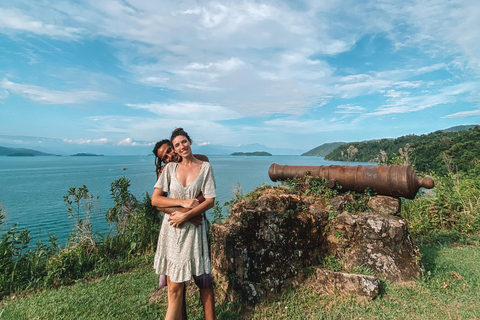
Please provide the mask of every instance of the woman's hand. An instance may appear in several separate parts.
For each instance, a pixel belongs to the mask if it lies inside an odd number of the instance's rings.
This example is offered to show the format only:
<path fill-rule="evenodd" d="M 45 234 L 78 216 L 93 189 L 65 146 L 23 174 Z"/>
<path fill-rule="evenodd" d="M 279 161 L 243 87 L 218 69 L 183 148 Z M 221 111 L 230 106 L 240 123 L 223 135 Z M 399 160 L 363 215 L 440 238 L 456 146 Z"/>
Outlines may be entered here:
<path fill-rule="evenodd" d="M 169 215 L 168 221 L 173 227 L 178 228 L 185 220 L 185 213 L 184 213 L 180 211 L 175 211 Z"/>
<path fill-rule="evenodd" d="M 181 202 L 181 206 L 184 208 L 193 208 L 199 205 L 200 204 L 199 200 L 195 199 L 186 199 Z"/>

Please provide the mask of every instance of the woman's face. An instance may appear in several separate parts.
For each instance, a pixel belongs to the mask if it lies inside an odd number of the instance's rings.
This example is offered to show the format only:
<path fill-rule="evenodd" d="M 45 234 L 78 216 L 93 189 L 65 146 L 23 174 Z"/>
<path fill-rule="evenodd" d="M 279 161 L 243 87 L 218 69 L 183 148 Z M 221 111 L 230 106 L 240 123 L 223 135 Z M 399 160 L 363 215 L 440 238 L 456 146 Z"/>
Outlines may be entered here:
<path fill-rule="evenodd" d="M 184 157 L 192 152 L 190 147 L 191 145 L 190 141 L 184 136 L 180 135 L 176 137 L 175 137 L 172 142 L 176 153 L 182 157 Z"/>

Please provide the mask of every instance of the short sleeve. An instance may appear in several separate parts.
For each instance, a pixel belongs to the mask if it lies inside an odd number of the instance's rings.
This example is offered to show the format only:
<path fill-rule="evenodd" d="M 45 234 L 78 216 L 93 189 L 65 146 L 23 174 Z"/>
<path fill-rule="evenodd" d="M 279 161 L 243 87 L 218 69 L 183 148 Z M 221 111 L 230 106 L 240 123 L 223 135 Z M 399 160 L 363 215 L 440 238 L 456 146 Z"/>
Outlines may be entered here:
<path fill-rule="evenodd" d="M 201 189 L 202 189 L 203 196 L 206 198 L 215 198 L 216 196 L 216 186 L 213 171 L 210 163 L 205 161 L 203 165 L 207 165 L 205 172 L 205 174 L 202 185 Z"/>
<path fill-rule="evenodd" d="M 176 163 L 168 163 L 164 168 L 154 187 L 161 190 L 165 193 L 169 193 L 169 189 L 172 175 L 173 170 L 174 171 L 175 167 L 174 167 Z"/>

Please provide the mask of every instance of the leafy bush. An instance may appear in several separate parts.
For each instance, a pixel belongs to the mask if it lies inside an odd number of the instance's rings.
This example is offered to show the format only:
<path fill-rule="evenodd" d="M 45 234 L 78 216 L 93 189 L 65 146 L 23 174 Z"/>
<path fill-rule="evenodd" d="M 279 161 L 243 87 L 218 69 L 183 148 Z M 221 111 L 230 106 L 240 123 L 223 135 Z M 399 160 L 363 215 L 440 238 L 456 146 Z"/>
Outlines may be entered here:
<path fill-rule="evenodd" d="M 64 198 L 67 207 L 67 211 L 75 224 L 75 233 L 70 235 L 67 247 L 62 249 L 58 245 L 57 240 L 54 236 L 50 236 L 50 241 L 48 245 L 38 241 L 33 249 L 28 249 L 31 239 L 29 230 L 17 230 L 17 224 L 3 233 L 0 238 L 0 298 L 15 291 L 68 284 L 76 280 L 86 277 L 121 271 L 134 267 L 137 257 L 154 252 L 162 217 L 152 204 L 148 193 L 140 204 L 128 190 L 130 183 L 124 176 L 111 184 L 111 193 L 114 200 L 114 206 L 108 210 L 106 217 L 107 221 L 115 223 L 116 231 L 112 230 L 105 236 L 101 236 L 92 232 L 92 225 L 90 221 L 90 215 L 98 198 L 90 194 L 86 186 L 70 188 Z M 0 206 L 0 225 L 3 225 L 4 216 Z"/>
<path fill-rule="evenodd" d="M 127 227 L 129 220 L 135 213 L 136 208 L 138 204 L 137 199 L 127 190 L 130 185 L 129 180 L 123 177 L 111 183 L 111 194 L 114 201 L 114 205 L 108 211 L 105 219 L 109 222 L 115 222 L 116 226 L 118 232 L 123 233 Z"/>
<path fill-rule="evenodd" d="M 69 216 L 75 223 L 75 233 L 70 235 L 69 240 L 69 246 L 80 246 L 89 251 L 94 251 L 96 248 L 96 241 L 94 238 L 94 234 L 92 231 L 92 224 L 90 220 L 90 216 L 96 200 L 99 198 L 90 193 L 87 186 L 83 185 L 82 187 L 71 187 L 68 191 L 64 198 Z"/>
<path fill-rule="evenodd" d="M 59 249 L 55 236 L 50 236 L 50 243 L 48 246 L 38 241 L 33 249 L 27 249 L 31 240 L 30 231 L 26 230 L 18 230 L 16 223 L 14 226 L 4 232 L 0 239 L 0 299 L 11 292 L 23 289 L 28 289 L 40 287 L 44 285 L 47 275 L 46 264 L 49 259 L 58 253 Z M 0 224 L 3 224 L 3 216 L 0 208 Z"/>
<path fill-rule="evenodd" d="M 402 214 L 409 224 L 410 229 L 413 234 L 422 236 L 431 235 L 439 230 L 448 230 L 462 234 L 475 234 L 480 232 L 480 180 L 477 178 L 473 178 L 456 174 L 450 174 L 446 176 L 433 175 L 435 183 L 435 188 L 427 193 L 423 193 L 412 200 L 403 199 L 402 204 Z"/>

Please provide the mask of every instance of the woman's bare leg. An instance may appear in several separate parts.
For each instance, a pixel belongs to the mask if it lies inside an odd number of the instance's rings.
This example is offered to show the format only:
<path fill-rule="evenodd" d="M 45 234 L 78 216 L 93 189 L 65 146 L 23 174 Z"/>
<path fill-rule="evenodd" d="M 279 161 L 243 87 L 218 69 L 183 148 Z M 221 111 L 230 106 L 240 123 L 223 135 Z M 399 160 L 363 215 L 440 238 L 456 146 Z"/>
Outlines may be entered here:
<path fill-rule="evenodd" d="M 210 288 L 204 289 L 200 289 L 200 296 L 201 302 L 203 306 L 204 311 L 206 320 L 214 320 L 215 318 L 215 302 L 214 297 L 213 286 Z"/>
<path fill-rule="evenodd" d="M 182 320 L 183 293 L 183 289 L 185 285 L 184 283 L 177 283 L 170 281 L 170 277 L 168 275 L 167 279 L 168 299 L 168 304 L 167 311 L 165 319 L 168 320 Z"/>

